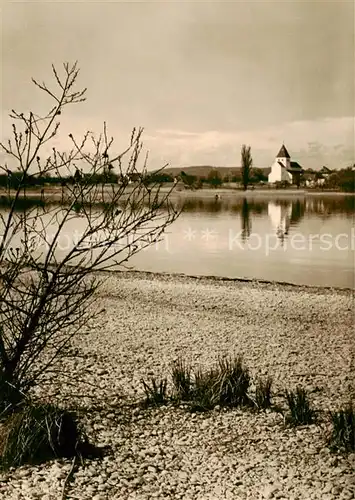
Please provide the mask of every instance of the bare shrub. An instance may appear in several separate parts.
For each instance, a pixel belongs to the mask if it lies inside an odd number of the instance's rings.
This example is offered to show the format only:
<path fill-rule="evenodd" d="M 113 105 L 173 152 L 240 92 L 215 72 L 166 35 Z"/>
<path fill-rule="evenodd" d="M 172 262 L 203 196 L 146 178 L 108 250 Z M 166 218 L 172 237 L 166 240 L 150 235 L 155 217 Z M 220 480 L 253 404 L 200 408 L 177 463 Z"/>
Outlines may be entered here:
<path fill-rule="evenodd" d="M 114 152 L 113 138 L 109 136 L 105 123 L 102 133 L 97 136 L 88 130 L 81 139 L 69 133 L 70 149 L 60 152 L 54 142 L 60 133 L 60 119 L 67 107 L 84 101 L 86 89 L 76 89 L 78 74 L 77 65 L 64 64 L 61 72 L 53 66 L 53 86 L 33 80 L 37 88 L 46 94 L 51 101 L 49 112 L 41 116 L 33 112 L 23 113 L 12 110 L 10 116 L 13 121 L 11 138 L 0 145 L 8 162 L 0 167 L 6 182 L 0 185 L 3 209 L 0 213 L 0 383 L 1 387 L 0 412 L 10 407 L 34 386 L 40 383 L 43 374 L 53 369 L 55 358 L 62 354 L 73 335 L 100 312 L 94 300 L 94 293 L 102 283 L 102 275 L 93 272 L 121 268 L 133 255 L 159 240 L 165 229 L 179 216 L 170 200 L 171 190 L 163 193 L 159 184 L 146 185 L 147 155 L 143 156 L 142 129 L 133 130 L 126 149 L 118 154 Z M 49 190 L 42 188 L 41 199 L 34 203 L 36 192 L 33 188 L 43 184 L 44 180 L 55 185 Z M 72 236 L 67 247 L 62 247 L 68 233 Z M 74 231 L 79 217 L 82 233 Z"/>

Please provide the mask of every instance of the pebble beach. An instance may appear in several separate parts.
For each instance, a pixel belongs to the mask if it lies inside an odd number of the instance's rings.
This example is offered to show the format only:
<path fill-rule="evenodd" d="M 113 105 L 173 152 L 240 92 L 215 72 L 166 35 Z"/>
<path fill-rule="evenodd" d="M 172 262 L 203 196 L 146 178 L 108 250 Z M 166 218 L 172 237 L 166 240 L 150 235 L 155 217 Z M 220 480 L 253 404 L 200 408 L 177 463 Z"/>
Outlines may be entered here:
<path fill-rule="evenodd" d="M 354 294 L 352 290 L 308 287 L 255 281 L 128 272 L 102 274 L 105 281 L 97 293 L 97 306 L 101 312 L 95 321 L 75 336 L 71 346 L 72 355 L 60 361 L 65 383 L 54 378 L 44 387 L 42 395 L 68 407 L 78 408 L 87 433 L 93 443 L 110 449 L 104 457 L 78 465 L 62 496 L 63 486 L 72 465 L 71 460 L 56 460 L 39 466 L 25 466 L 0 475 L 0 500 L 61 500 L 142 500 L 155 499 L 220 500 L 229 499 L 350 500 L 355 498 L 355 454 L 343 455 L 330 452 L 326 440 L 330 430 L 328 412 L 341 408 L 355 396 L 355 373 Z M 284 405 L 283 391 L 301 386 L 308 390 L 312 404 L 319 413 L 319 423 L 295 428 L 286 426 L 282 414 L 269 410 L 262 412 L 238 409 L 226 410 L 220 408 L 204 413 L 194 413 L 169 405 L 146 410 L 135 403 L 144 399 L 141 379 L 169 377 L 172 362 L 181 357 L 193 367 L 209 368 L 221 357 L 241 354 L 253 377 L 273 377 L 274 401 Z"/>

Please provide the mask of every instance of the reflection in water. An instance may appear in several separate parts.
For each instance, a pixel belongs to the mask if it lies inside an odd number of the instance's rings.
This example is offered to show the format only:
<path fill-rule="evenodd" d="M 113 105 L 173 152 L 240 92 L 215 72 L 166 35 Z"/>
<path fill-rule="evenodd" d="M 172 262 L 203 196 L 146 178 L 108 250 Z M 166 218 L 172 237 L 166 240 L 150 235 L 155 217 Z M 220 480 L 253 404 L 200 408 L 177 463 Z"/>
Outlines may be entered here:
<path fill-rule="evenodd" d="M 268 205 L 268 214 L 271 221 L 271 224 L 278 237 L 282 243 L 287 235 L 290 227 L 292 212 L 292 202 L 285 204 L 280 205 L 270 201 Z"/>
<path fill-rule="evenodd" d="M 207 200 L 192 198 L 188 198 L 181 204 L 177 203 L 176 209 L 177 207 L 178 209 L 182 207 L 184 212 L 204 212 L 213 213 L 225 211 L 225 203 L 220 200 L 212 199 L 214 200 Z"/>
<path fill-rule="evenodd" d="M 323 218 L 327 218 L 336 214 L 340 214 L 348 216 L 352 218 L 355 211 L 355 196 L 338 196 L 298 197 L 287 198 L 277 197 L 268 197 L 262 198 L 254 197 L 243 198 L 223 197 L 217 200 L 215 198 L 211 199 L 187 198 L 177 203 L 177 207 L 183 207 L 183 212 L 199 212 L 218 213 L 222 212 L 239 213 L 243 211 L 244 200 L 246 199 L 248 205 L 249 213 L 260 215 L 269 213 L 269 202 L 276 206 L 287 207 L 291 207 L 291 225 L 298 223 L 307 214 L 313 214 Z"/>
<path fill-rule="evenodd" d="M 209 199 L 188 198 L 184 201 L 183 212 L 206 212 L 220 216 L 224 213 L 236 213 L 240 214 L 241 220 L 241 238 L 244 243 L 250 237 L 252 230 L 252 220 L 253 216 L 260 217 L 267 215 L 275 232 L 282 246 L 289 233 L 290 227 L 294 226 L 298 226 L 305 216 L 315 216 L 323 220 L 329 219 L 338 214 L 353 219 L 355 211 L 355 196 L 338 196 L 310 197 L 270 197 L 261 198 L 255 197 L 233 198 L 233 196 Z"/>
<path fill-rule="evenodd" d="M 236 277 L 243 276 L 253 278 L 284 281 L 315 285 L 354 287 L 354 262 L 353 257 L 355 196 L 306 195 L 288 196 L 280 194 L 270 196 L 251 193 L 244 196 L 232 193 L 224 194 L 219 199 L 215 199 L 214 192 L 204 193 L 205 199 L 201 199 L 201 193 L 192 194 L 187 199 L 183 196 L 173 199 L 177 209 L 184 205 L 181 217 L 171 226 L 162 245 L 154 246 L 136 255 L 131 264 L 138 269 L 160 272 Z M 73 238 L 83 233 L 85 220 L 80 218 L 81 208 L 78 204 L 64 232 L 58 252 L 65 251 Z M 49 201 L 31 198 L 26 200 L 19 200 L 15 216 L 20 218 L 23 210 L 31 211 L 38 206 L 45 216 L 44 221 L 51 221 L 51 206 L 58 207 Z M 291 236 L 297 232 L 305 237 L 303 241 L 312 243 L 301 248 L 294 247 Z M 0 218 L 8 213 L 10 200 L 0 196 Z M 328 243 L 324 245 L 319 239 L 314 242 L 310 235 L 326 234 Z M 190 231 L 191 238 L 186 238 L 186 228 Z M 99 205 L 96 210 L 103 211 L 105 205 Z M 50 231 L 55 230 L 55 223 L 48 227 Z M 209 235 L 211 242 L 206 245 Z M 17 236 L 20 243 L 20 231 Z"/>
<path fill-rule="evenodd" d="M 252 225 L 251 226 L 250 208 L 248 202 L 246 198 L 244 198 L 243 201 L 241 211 L 241 223 L 242 231 L 241 238 L 244 243 L 249 237 L 251 233 L 251 229 Z"/>
<path fill-rule="evenodd" d="M 313 214 L 325 219 L 337 214 L 345 215 L 353 218 L 355 211 L 355 196 L 316 196 L 310 197 L 306 196 L 300 197 L 276 197 L 272 196 L 242 198 L 231 195 L 206 199 L 201 199 L 198 194 L 194 197 L 193 195 L 184 199 L 177 200 L 175 204 L 177 209 L 183 208 L 183 212 L 196 212 L 219 213 L 223 212 L 238 213 L 246 212 L 257 215 L 270 214 L 269 205 L 284 207 L 291 207 L 291 225 L 295 225 L 307 214 Z M 18 198 L 16 205 L 16 211 L 22 211 L 35 206 L 50 206 L 57 205 L 58 201 L 35 196 L 26 199 Z M 0 196 L 0 208 L 7 208 L 11 205 L 13 200 L 5 196 Z M 75 209 L 80 212 L 80 207 L 76 206 Z M 104 207 L 104 203 L 98 206 Z"/>
<path fill-rule="evenodd" d="M 293 225 L 297 225 L 303 218 L 305 214 L 305 202 L 302 202 L 298 199 L 292 202 L 290 224 Z"/>
<path fill-rule="evenodd" d="M 21 198 L 21 197 L 17 199 L 15 206 L 12 208 L 16 212 L 23 212 L 37 207 L 44 208 L 46 204 L 43 198 Z M 8 209 L 8 208 L 12 207 L 13 202 L 14 198 L 2 195 L 0 198 L 0 208 Z"/>

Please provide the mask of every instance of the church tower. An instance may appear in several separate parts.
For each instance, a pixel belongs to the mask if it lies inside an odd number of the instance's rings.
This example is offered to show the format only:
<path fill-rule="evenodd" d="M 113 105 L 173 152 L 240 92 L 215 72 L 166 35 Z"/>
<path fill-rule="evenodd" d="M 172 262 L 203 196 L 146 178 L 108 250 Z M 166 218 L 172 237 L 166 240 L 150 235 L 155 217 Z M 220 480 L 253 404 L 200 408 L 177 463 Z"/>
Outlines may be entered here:
<path fill-rule="evenodd" d="M 284 144 L 283 144 L 279 152 L 276 157 L 276 160 L 282 164 L 286 169 L 289 169 L 291 167 L 290 156 Z"/>

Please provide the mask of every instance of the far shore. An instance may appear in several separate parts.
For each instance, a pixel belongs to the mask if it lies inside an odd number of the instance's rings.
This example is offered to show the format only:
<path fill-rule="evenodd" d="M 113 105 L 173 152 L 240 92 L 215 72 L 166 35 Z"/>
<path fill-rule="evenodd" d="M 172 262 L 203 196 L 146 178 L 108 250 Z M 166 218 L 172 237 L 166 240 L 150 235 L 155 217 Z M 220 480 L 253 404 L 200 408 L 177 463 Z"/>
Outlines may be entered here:
<path fill-rule="evenodd" d="M 290 198 L 335 197 L 355 196 L 355 193 L 326 190 L 288 189 L 276 189 L 268 188 L 241 190 L 243 189 L 220 187 L 222 188 L 200 189 L 193 190 L 176 188 L 170 193 L 170 198 L 173 202 L 186 199 L 212 200 L 217 198 L 222 199 L 232 199 L 251 198 L 266 199 L 271 197 L 276 198 Z M 43 188 L 37 187 L 26 189 L 26 198 L 41 198 L 46 200 L 61 201 L 62 197 L 62 187 L 56 187 L 46 186 Z M 168 186 L 162 186 L 160 191 L 163 195 L 168 193 L 172 188 Z M 0 188 L 0 197 L 8 194 L 6 190 Z M 112 193 L 111 185 L 108 185 L 106 191 L 108 195 Z M 15 190 L 9 194 L 15 195 Z M 125 194 L 132 192 L 128 189 Z"/>

